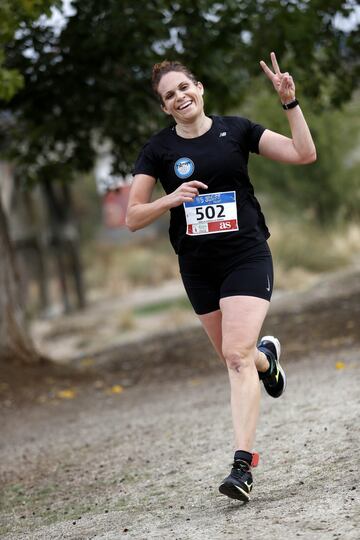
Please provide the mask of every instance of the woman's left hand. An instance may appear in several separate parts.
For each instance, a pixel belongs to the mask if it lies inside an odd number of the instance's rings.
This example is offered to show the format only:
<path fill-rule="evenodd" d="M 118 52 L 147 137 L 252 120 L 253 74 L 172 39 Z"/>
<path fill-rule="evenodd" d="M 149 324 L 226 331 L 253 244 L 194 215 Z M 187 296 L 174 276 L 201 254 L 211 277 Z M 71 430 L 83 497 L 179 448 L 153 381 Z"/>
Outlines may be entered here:
<path fill-rule="evenodd" d="M 288 72 L 281 73 L 274 51 L 270 55 L 274 72 L 270 69 L 264 61 L 260 61 L 260 64 L 265 73 L 272 83 L 279 96 L 282 103 L 285 104 L 289 103 L 295 99 L 295 84 L 292 77 Z"/>

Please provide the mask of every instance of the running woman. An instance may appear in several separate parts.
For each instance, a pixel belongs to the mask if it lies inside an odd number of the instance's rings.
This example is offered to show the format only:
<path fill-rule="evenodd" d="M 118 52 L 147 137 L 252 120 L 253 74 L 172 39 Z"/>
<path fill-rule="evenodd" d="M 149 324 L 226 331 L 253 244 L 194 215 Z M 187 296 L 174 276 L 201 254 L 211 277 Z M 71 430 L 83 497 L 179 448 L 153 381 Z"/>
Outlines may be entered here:
<path fill-rule="evenodd" d="M 205 115 L 203 101 L 204 87 L 187 67 L 178 62 L 165 61 L 153 67 L 152 84 L 165 114 L 172 116 L 175 124 L 157 133 L 144 145 L 136 162 L 127 215 L 127 224 L 131 232 L 145 227 L 170 210 L 170 240 L 179 260 L 180 273 L 190 301 L 216 351 L 228 370 L 230 384 L 232 417 L 235 436 L 235 451 L 233 467 L 219 487 L 220 492 L 232 498 L 248 502 L 253 485 L 252 468 L 257 465 L 258 455 L 253 450 L 260 400 L 260 379 L 269 395 L 277 399 L 285 391 L 286 376 L 280 364 L 280 342 L 274 336 L 265 336 L 258 342 L 261 329 L 268 310 L 273 287 L 273 270 L 271 253 L 267 241 L 270 235 L 248 174 L 247 166 L 250 151 L 283 163 L 306 164 L 316 160 L 316 151 L 309 129 L 295 95 L 295 84 L 290 74 L 281 72 L 275 54 L 271 53 L 272 71 L 263 60 L 260 65 L 275 88 L 290 125 L 291 139 L 242 117 Z M 152 192 L 158 178 L 167 194 L 151 202 Z"/>

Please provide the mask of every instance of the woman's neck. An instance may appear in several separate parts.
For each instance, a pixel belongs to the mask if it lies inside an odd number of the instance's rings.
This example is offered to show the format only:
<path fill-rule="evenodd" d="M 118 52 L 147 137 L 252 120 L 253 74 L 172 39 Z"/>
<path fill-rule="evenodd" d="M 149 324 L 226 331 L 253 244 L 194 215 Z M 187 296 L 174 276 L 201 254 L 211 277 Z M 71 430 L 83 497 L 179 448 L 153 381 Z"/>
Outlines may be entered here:
<path fill-rule="evenodd" d="M 188 123 L 176 123 L 176 132 L 180 137 L 187 138 L 193 138 L 198 137 L 202 135 L 208 131 L 211 127 L 212 123 L 212 119 L 204 114 L 197 118 L 193 121 Z"/>

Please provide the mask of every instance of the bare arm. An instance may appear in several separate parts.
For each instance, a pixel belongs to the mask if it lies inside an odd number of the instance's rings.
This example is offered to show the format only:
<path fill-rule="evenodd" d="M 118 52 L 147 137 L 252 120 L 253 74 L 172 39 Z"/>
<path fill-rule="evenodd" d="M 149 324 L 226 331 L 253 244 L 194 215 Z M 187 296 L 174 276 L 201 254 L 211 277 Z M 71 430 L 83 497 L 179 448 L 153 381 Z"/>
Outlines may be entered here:
<path fill-rule="evenodd" d="M 192 201 L 199 193 L 198 188 L 207 189 L 207 186 L 201 182 L 195 180 L 181 184 L 175 191 L 150 203 L 152 194 L 156 181 L 154 177 L 143 174 L 137 174 L 134 178 L 130 192 L 126 218 L 126 224 L 129 229 L 133 231 L 143 228 L 152 223 L 171 208 L 181 205 L 184 202 Z"/>
<path fill-rule="evenodd" d="M 268 158 L 278 161 L 295 164 L 303 164 L 310 163 L 316 160 L 316 149 L 308 126 L 299 105 L 286 111 L 290 127 L 292 138 L 287 137 L 270 130 L 265 130 L 259 142 L 259 150 L 260 154 Z M 295 99 L 295 85 L 292 77 L 287 73 L 281 73 L 276 58 L 275 53 L 271 53 L 271 58 L 274 72 L 269 69 L 265 62 L 261 61 L 260 63 L 265 73 L 272 83 L 279 96 L 282 103 L 287 104 Z"/>

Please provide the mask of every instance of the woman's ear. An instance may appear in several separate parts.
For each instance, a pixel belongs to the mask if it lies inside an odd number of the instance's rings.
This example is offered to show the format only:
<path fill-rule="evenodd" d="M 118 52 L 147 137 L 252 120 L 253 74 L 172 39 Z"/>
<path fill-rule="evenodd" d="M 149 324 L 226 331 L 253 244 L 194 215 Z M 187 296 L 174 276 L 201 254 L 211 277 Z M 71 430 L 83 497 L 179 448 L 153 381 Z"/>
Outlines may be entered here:
<path fill-rule="evenodd" d="M 161 108 L 164 113 L 168 115 L 172 114 L 167 110 L 166 106 L 162 103 L 161 104 Z"/>
<path fill-rule="evenodd" d="M 199 80 L 196 84 L 200 90 L 202 97 L 204 93 L 204 88 L 201 82 Z"/>

